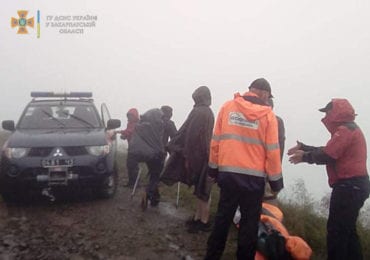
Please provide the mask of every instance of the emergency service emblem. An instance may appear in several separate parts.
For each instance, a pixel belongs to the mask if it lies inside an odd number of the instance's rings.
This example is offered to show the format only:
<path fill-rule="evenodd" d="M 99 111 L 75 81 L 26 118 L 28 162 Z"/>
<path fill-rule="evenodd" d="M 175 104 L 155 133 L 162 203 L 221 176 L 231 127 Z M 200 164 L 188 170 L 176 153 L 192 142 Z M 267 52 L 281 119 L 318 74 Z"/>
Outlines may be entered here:
<path fill-rule="evenodd" d="M 18 28 L 17 34 L 28 34 L 27 26 L 28 27 L 34 28 L 34 17 L 32 17 L 28 19 L 27 17 L 28 11 L 24 10 L 20 10 L 17 12 L 19 17 L 18 19 L 13 17 L 11 19 L 11 28 L 19 27 Z"/>
<path fill-rule="evenodd" d="M 247 119 L 245 117 L 242 113 L 238 112 L 230 112 L 229 115 L 228 121 L 229 125 L 234 125 L 238 126 L 243 127 L 254 129 L 258 129 L 258 120 L 254 121 L 250 121 Z"/>

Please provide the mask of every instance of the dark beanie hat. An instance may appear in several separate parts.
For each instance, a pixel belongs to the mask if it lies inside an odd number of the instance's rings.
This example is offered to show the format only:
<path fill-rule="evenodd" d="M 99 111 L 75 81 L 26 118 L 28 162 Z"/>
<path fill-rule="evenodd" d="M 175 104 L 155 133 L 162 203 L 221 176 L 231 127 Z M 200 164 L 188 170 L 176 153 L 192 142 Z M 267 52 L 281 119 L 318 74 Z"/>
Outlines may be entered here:
<path fill-rule="evenodd" d="M 266 91 L 270 94 L 269 97 L 272 98 L 273 98 L 273 96 L 271 92 L 271 87 L 269 83 L 266 79 L 262 78 L 257 78 L 259 79 L 254 80 L 249 87 L 249 89 L 253 88 Z"/>
<path fill-rule="evenodd" d="M 164 115 L 166 115 L 170 117 L 172 116 L 172 111 L 173 111 L 172 107 L 171 107 L 167 105 L 163 105 L 161 108 L 162 111 Z"/>

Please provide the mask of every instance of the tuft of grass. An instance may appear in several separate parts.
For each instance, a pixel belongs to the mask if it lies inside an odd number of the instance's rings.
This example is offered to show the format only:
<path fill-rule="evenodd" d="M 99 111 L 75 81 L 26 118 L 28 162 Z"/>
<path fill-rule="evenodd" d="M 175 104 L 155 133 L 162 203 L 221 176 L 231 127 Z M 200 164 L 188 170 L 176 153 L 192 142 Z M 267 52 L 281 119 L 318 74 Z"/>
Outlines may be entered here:
<path fill-rule="evenodd" d="M 279 207 L 284 214 L 284 219 L 283 223 L 291 235 L 299 236 L 305 240 L 309 244 L 313 251 L 312 259 L 326 259 L 326 220 L 324 217 L 318 216 L 312 211 L 312 209 L 303 205 L 299 206 L 291 204 L 287 204 L 283 202 L 279 202 Z"/>

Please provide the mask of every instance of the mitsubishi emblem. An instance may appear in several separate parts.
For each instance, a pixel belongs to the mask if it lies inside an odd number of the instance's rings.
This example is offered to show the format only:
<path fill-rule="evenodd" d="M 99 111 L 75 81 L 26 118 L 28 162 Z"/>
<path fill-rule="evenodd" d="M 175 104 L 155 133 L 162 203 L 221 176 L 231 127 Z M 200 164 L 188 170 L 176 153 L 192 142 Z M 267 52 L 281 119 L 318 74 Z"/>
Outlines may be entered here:
<path fill-rule="evenodd" d="M 63 156 L 63 155 L 59 148 L 57 149 L 56 150 L 56 151 L 53 155 L 54 157 Z"/>

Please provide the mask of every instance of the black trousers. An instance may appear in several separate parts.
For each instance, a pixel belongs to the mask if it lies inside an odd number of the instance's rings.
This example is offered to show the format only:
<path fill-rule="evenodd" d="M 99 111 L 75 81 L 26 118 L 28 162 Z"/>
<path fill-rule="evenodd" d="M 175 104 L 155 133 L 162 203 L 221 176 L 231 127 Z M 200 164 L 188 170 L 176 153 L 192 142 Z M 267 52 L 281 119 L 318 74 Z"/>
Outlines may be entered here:
<path fill-rule="evenodd" d="M 356 229 L 356 224 L 359 212 L 365 201 L 368 196 L 368 192 L 363 190 L 356 186 L 348 184 L 339 184 L 333 188 L 330 201 L 329 217 L 327 224 L 327 251 L 329 260 L 348 259 L 354 260 L 363 259 L 361 246 Z"/>
<path fill-rule="evenodd" d="M 148 195 L 151 200 L 159 200 L 159 195 L 158 186 L 160 179 L 160 175 L 163 168 L 163 162 L 164 162 L 162 157 L 158 158 L 154 158 L 150 160 L 145 161 L 147 165 L 148 168 L 149 182 L 146 188 L 146 191 Z"/>
<path fill-rule="evenodd" d="M 219 202 L 213 229 L 208 240 L 207 247 L 206 260 L 215 260 L 220 259 L 223 253 L 228 234 L 229 228 L 232 222 L 236 210 L 239 204 L 241 215 L 238 237 L 237 258 L 238 259 L 246 260 L 255 258 L 258 230 L 258 222 L 259 222 L 262 205 L 262 199 L 264 190 L 251 192 L 245 188 L 239 187 L 235 180 L 228 178 L 222 181 L 219 185 L 221 189 Z"/>
<path fill-rule="evenodd" d="M 163 168 L 163 156 L 159 156 L 151 158 L 145 158 L 139 155 L 133 154 L 128 153 L 127 162 L 128 171 L 129 179 L 129 184 L 134 185 L 136 179 L 138 174 L 139 169 L 138 164 L 142 162 L 146 163 L 148 168 L 149 182 L 146 188 L 146 191 L 151 199 L 159 199 L 158 184 L 160 179 L 160 175 Z"/>
<path fill-rule="evenodd" d="M 130 153 L 128 153 L 127 158 L 126 164 L 128 175 L 128 184 L 129 186 L 133 186 L 135 183 L 139 170 L 139 165 L 138 167 L 139 162 L 139 158 L 138 158 Z"/>

